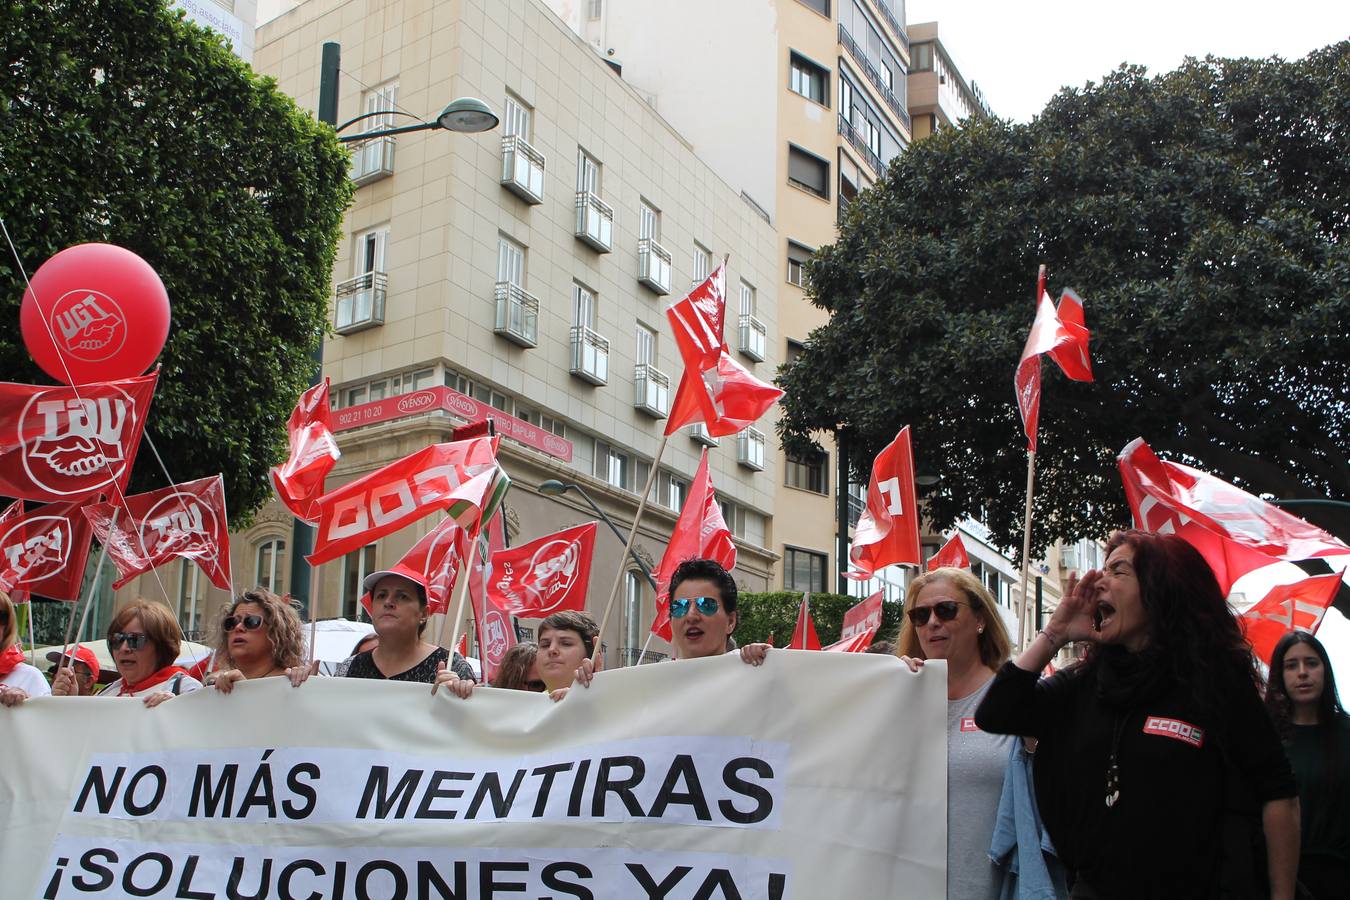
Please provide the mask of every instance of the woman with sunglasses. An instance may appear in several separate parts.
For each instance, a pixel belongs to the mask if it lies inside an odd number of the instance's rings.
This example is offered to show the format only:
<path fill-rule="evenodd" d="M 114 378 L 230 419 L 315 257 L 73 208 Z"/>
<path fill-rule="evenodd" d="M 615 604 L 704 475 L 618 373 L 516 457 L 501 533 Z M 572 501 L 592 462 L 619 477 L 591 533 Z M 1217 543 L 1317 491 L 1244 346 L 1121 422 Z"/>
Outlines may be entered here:
<path fill-rule="evenodd" d="M 120 677 L 101 691 L 97 696 L 142 698 L 147 706 L 153 707 L 175 696 L 199 689 L 202 683 L 174 664 L 181 650 L 182 633 L 173 612 L 164 604 L 138 599 L 118 609 L 108 626 L 107 643 Z M 52 694 L 58 696 L 77 696 L 78 688 L 73 673 L 65 666 L 52 683 Z"/>
<path fill-rule="evenodd" d="M 980 581 L 964 569 L 943 567 L 915 578 L 908 589 L 908 608 L 895 653 L 914 673 L 920 670 L 927 659 L 942 659 L 947 663 L 948 799 L 947 897 L 955 899 L 998 897 L 1003 873 L 988 859 L 1008 761 L 1014 737 L 981 731 L 974 725 L 974 714 L 992 684 L 997 669 L 1010 657 L 1011 641 L 993 600 Z"/>
<path fill-rule="evenodd" d="M 1264 832 L 1269 885 L 1259 895 L 1293 899 L 1299 840 L 1299 810 L 1293 774 L 1258 691 L 1259 679 L 1250 650 L 1212 570 L 1196 549 L 1177 536 L 1128 531 L 1111 535 L 1104 569 L 1069 579 L 1058 607 L 1027 649 L 1001 668 L 974 718 L 983 730 L 1038 738 L 1034 762 L 1036 803 L 1061 861 L 1075 874 L 1071 897 L 1098 898 L 1254 896 L 1259 877 L 1253 845 Z M 1041 680 L 1040 672 L 1063 645 L 1074 640 L 1092 644 L 1084 661 Z"/>
<path fill-rule="evenodd" d="M 0 591 L 0 705 L 17 706 L 30 697 L 45 696 L 51 693 L 48 683 L 40 670 L 24 661 L 25 657 L 18 639 L 18 626 L 15 608 L 7 594 Z"/>
<path fill-rule="evenodd" d="M 1297 882 L 1313 900 L 1341 897 L 1350 889 L 1350 721 L 1338 698 L 1334 674 L 1326 649 L 1318 639 L 1306 632 L 1290 631 L 1280 639 L 1272 653 L 1265 705 L 1282 739 L 1299 786 L 1301 823 L 1301 845 Z"/>
<path fill-rule="evenodd" d="M 224 662 L 222 669 L 206 677 L 208 683 L 222 693 L 230 693 L 238 681 L 285 675 L 298 687 L 315 669 L 304 664 L 303 624 L 291 603 L 260 587 L 237 596 L 223 611 L 213 644 Z"/>
<path fill-rule="evenodd" d="M 493 687 L 503 689 L 525 691 L 538 693 L 544 691 L 546 686 L 540 675 L 537 663 L 538 645 L 531 641 L 522 641 L 512 646 L 503 656 Z"/>

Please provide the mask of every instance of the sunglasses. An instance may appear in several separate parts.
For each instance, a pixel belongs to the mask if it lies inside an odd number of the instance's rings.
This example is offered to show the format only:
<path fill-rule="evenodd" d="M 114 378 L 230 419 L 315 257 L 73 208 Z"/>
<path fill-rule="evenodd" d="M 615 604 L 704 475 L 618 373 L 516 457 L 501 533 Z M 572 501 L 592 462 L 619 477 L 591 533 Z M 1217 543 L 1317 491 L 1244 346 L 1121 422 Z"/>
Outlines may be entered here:
<path fill-rule="evenodd" d="M 526 683 L 526 688 L 530 691 L 537 692 L 541 692 L 545 690 L 546 686 L 543 681 L 530 681 Z"/>
<path fill-rule="evenodd" d="M 117 651 L 124 642 L 132 651 L 138 651 L 146 645 L 149 639 L 149 635 L 145 633 L 133 633 L 119 632 L 110 636 L 108 643 L 110 650 Z"/>
<path fill-rule="evenodd" d="M 242 623 L 245 629 L 249 631 L 258 629 L 263 624 L 263 619 L 262 615 L 252 614 L 241 617 L 237 616 L 231 616 L 227 617 L 222 621 L 222 625 L 225 632 L 230 632 L 234 630 Z"/>
<path fill-rule="evenodd" d="M 929 622 L 931 615 L 936 614 L 939 621 L 949 622 L 955 619 L 962 605 L 966 605 L 953 600 L 943 600 L 929 607 L 910 609 L 907 614 L 911 622 L 917 627 L 923 627 Z"/>
<path fill-rule="evenodd" d="M 702 616 L 711 616 L 716 614 L 720 608 L 718 598 L 704 596 L 696 598 L 672 599 L 669 605 L 669 611 L 672 619 L 684 618 L 689 612 L 691 604 L 695 605 Z"/>

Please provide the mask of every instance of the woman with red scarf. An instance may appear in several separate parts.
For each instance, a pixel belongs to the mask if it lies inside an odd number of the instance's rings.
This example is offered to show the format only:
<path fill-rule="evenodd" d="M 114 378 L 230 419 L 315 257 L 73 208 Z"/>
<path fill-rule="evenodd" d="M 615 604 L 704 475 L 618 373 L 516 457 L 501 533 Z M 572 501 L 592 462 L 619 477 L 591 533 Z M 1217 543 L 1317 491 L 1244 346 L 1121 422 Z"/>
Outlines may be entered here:
<path fill-rule="evenodd" d="M 18 633 L 17 618 L 14 606 L 6 594 L 0 591 L 0 705 L 15 706 L 30 697 L 48 695 L 50 691 L 45 678 L 39 670 L 24 662 L 25 656 L 17 639 Z"/>
<path fill-rule="evenodd" d="M 120 677 L 97 695 L 104 697 L 136 697 L 153 707 L 177 695 L 199 689 L 202 685 L 184 669 L 174 665 L 181 648 L 182 634 L 173 612 L 162 604 L 138 599 L 118 610 L 108 627 L 107 643 Z M 72 672 L 64 667 L 53 682 L 52 693 L 57 696 L 74 696 L 78 693 Z"/>

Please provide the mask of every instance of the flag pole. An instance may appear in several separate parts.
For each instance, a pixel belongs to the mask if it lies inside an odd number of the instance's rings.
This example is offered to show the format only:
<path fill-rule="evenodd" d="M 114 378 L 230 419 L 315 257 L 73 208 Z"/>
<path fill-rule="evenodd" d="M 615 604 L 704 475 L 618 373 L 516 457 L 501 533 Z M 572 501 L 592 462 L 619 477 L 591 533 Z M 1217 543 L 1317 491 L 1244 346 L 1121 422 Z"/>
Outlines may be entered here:
<path fill-rule="evenodd" d="M 116 522 L 121 510 L 114 508 L 109 527 L 109 539 L 101 543 L 100 555 L 95 571 L 88 598 L 78 626 L 75 631 L 75 636 L 78 642 L 78 636 L 83 632 L 86 625 L 89 613 L 95 600 L 101 577 L 101 573 L 107 558 L 110 541 L 116 527 Z M 57 676 L 66 663 L 70 648 L 71 636 L 70 625 L 74 620 L 75 609 L 78 605 L 78 599 L 72 609 L 67 628 L 66 639 L 63 645 L 62 655 L 58 663 Z"/>
<path fill-rule="evenodd" d="M 1027 617 L 1029 605 L 1027 592 L 1029 580 L 1032 513 L 1032 504 L 1035 468 L 1035 451 L 1029 449 L 1024 520 L 1024 531 L 1022 553 L 1021 590 L 1018 615 L 1019 635 L 1018 645 L 1019 649 L 1025 648 L 1029 642 Z"/>
<path fill-rule="evenodd" d="M 460 631 L 468 589 L 470 560 L 466 559 L 458 570 L 456 586 L 458 595 L 451 634 L 451 639 L 449 645 L 443 644 L 446 628 L 450 621 L 447 617 L 442 621 L 438 636 L 438 643 L 450 650 L 452 662 Z M 450 610 L 447 604 L 447 615 Z"/>
<path fill-rule="evenodd" d="M 611 592 L 600 621 L 596 644 L 592 656 L 592 664 L 597 666 L 603 643 L 603 636 L 626 570 L 624 563 L 628 558 L 632 548 L 641 517 L 645 509 L 651 489 L 656 479 L 660 462 L 669 439 L 669 434 L 664 434 L 651 465 L 650 472 L 631 525 L 620 560 Z"/>
<path fill-rule="evenodd" d="M 27 615 L 28 623 L 28 633 L 30 648 L 30 665 L 36 666 L 36 648 L 34 634 L 34 625 L 33 621 L 34 615 L 34 608 L 31 594 L 30 592 L 28 603 Z"/>

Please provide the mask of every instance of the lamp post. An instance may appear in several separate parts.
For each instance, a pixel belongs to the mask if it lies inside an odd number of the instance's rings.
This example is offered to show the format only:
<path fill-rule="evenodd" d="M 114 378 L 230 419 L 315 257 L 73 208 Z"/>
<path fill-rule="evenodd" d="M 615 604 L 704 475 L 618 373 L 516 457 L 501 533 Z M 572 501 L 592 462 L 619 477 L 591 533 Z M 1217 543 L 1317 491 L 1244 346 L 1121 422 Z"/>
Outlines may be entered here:
<path fill-rule="evenodd" d="M 583 498 L 590 507 L 605 523 L 614 534 L 621 544 L 627 545 L 625 537 L 608 515 L 601 509 L 581 486 L 574 483 L 567 483 L 554 479 L 550 479 L 541 483 L 538 487 L 539 492 L 546 496 L 561 496 L 574 489 Z M 653 588 L 657 589 L 657 583 L 650 569 L 640 557 L 630 547 L 629 556 L 643 573 Z"/>

